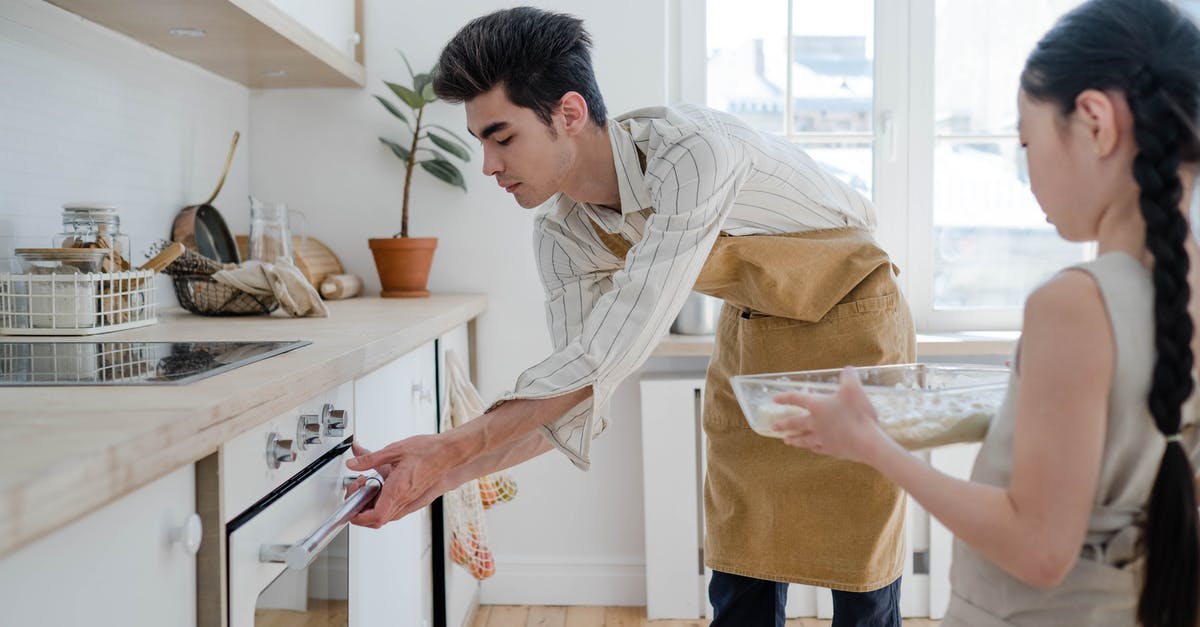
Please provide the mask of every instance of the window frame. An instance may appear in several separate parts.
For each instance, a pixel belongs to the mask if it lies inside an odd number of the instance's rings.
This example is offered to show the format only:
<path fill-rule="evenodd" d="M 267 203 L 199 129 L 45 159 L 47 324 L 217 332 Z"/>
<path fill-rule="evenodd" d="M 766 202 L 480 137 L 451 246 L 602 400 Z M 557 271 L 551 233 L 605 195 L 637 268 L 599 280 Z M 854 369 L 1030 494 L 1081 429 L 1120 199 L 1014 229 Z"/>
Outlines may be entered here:
<path fill-rule="evenodd" d="M 918 332 L 943 332 L 1021 329 L 1022 308 L 935 309 L 934 304 L 934 156 L 938 141 L 1016 141 L 1016 134 L 938 134 L 935 120 L 936 0 L 874 0 L 874 86 L 871 134 L 821 134 L 789 133 L 788 138 L 797 143 L 865 142 L 873 145 L 873 194 L 879 221 L 875 236 L 902 270 L 898 280 L 909 302 Z M 678 54 L 669 64 L 676 79 L 668 90 L 671 101 L 706 102 L 706 1 L 668 0 L 668 10 L 679 18 L 670 20 Z M 791 131 L 791 98 L 787 98 L 785 128 Z M 794 0 L 779 0 L 788 3 L 788 29 L 792 23 Z M 786 93 L 792 93 L 790 72 Z"/>

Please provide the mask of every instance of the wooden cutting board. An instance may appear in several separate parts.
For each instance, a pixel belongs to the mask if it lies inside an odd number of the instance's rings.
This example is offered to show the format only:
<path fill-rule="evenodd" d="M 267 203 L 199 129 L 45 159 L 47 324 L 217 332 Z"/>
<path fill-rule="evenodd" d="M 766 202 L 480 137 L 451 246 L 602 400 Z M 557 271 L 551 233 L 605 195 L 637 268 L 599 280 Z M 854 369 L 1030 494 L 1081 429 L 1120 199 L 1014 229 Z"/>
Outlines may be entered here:
<path fill-rule="evenodd" d="M 343 268 L 335 254 L 330 249 L 317 239 L 309 236 L 305 241 L 299 236 L 292 235 L 292 240 L 294 261 L 297 267 L 313 286 L 318 288 L 325 277 L 331 274 L 344 274 Z M 248 259 L 248 236 L 244 234 L 235 235 L 237 246 L 243 260 Z"/>

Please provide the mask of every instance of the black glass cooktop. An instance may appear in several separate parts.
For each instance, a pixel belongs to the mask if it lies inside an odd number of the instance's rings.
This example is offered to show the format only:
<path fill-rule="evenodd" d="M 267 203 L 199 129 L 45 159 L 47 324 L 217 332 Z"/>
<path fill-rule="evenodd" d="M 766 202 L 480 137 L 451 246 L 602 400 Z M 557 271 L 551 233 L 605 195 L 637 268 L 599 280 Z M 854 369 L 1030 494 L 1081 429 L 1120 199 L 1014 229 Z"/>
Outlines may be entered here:
<path fill-rule="evenodd" d="M 0 341 L 0 386 L 155 385 L 174 385 L 191 383 L 310 344 L 309 341 L 158 342 L 146 341 L 108 342 L 103 341 L 53 342 Z"/>

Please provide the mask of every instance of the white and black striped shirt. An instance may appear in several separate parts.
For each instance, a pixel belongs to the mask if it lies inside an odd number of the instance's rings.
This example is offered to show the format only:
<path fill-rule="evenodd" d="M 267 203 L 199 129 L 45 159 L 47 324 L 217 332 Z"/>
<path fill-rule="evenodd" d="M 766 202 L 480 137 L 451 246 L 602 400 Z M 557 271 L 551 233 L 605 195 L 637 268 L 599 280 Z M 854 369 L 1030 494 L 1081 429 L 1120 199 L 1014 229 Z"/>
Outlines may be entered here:
<path fill-rule="evenodd" d="M 797 232 L 846 226 L 875 227 L 872 203 L 816 164 L 803 150 L 782 138 L 760 134 L 736 118 L 701 106 L 640 109 L 608 122 L 621 201 L 621 210 L 575 202 L 559 193 L 538 209 L 534 242 L 539 270 L 546 292 L 547 322 L 554 341 L 554 353 L 522 374 L 508 398 L 552 398 L 591 385 L 594 396 L 545 428 L 549 438 L 579 467 L 588 469 L 590 441 L 607 426 L 607 405 L 616 386 L 643 363 L 666 332 L 688 296 L 719 233 L 746 235 Z M 592 229 L 592 220 L 607 232 L 622 235 L 634 245 L 624 260 L 613 255 Z M 644 174 L 639 159 L 639 149 L 645 157 Z"/>

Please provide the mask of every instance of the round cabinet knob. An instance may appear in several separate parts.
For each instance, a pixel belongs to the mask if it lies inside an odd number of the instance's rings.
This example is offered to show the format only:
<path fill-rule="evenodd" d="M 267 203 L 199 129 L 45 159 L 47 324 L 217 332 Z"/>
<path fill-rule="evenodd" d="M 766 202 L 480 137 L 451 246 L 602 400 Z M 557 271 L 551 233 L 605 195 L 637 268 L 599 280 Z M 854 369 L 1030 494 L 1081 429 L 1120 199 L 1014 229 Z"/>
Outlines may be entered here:
<path fill-rule="evenodd" d="M 201 517 L 196 513 L 191 513 L 180 526 L 171 529 L 170 534 L 170 539 L 172 543 L 176 543 L 189 555 L 196 555 L 201 544 L 203 531 Z"/>
<path fill-rule="evenodd" d="M 283 462 L 294 462 L 298 455 L 293 439 L 283 439 L 279 438 L 279 434 L 274 432 L 269 435 L 266 455 L 268 464 L 272 469 L 278 469 Z"/>
<path fill-rule="evenodd" d="M 343 437 L 349 420 L 349 413 L 345 410 L 334 409 L 333 404 L 327 404 L 323 407 L 322 416 L 322 421 L 325 427 L 325 435 L 332 437 Z"/>
<path fill-rule="evenodd" d="M 300 450 L 306 450 L 310 447 L 320 445 L 322 441 L 321 436 L 321 416 L 316 414 L 300 415 L 297 428 L 297 437 L 298 445 Z"/>

